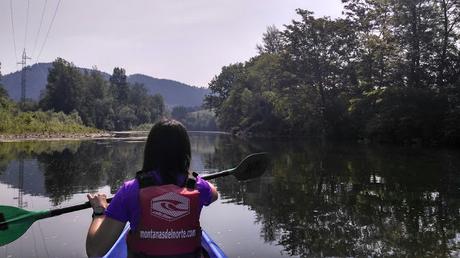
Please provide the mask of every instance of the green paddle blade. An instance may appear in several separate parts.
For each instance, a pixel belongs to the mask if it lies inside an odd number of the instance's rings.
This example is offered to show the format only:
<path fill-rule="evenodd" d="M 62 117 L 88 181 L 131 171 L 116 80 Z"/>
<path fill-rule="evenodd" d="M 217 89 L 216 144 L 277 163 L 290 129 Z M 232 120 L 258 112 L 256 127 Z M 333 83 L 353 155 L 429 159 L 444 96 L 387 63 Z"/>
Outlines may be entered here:
<path fill-rule="evenodd" d="M 33 212 L 21 209 L 16 207 L 6 206 L 0 206 L 0 246 L 2 246 L 12 242 L 22 236 L 35 221 L 49 214 L 49 211 L 39 211 Z"/>
<path fill-rule="evenodd" d="M 88 202 L 83 204 L 73 206 L 65 208 L 45 211 L 29 211 L 14 207 L 0 205 L 0 247 L 14 241 L 24 234 L 33 223 L 37 220 L 87 208 L 91 207 Z M 255 153 L 246 157 L 237 167 L 212 174 L 203 175 L 203 179 L 211 179 L 225 176 L 233 174 L 238 180 L 247 180 L 261 176 L 265 171 L 269 165 L 268 153 Z"/>

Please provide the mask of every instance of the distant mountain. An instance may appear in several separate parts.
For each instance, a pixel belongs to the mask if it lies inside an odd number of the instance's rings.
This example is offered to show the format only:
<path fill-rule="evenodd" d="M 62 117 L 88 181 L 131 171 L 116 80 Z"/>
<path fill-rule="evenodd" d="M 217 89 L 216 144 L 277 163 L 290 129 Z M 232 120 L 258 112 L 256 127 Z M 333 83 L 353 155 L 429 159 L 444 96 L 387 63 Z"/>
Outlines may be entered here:
<path fill-rule="evenodd" d="M 128 82 L 133 83 L 139 83 L 144 85 L 150 94 L 154 94 L 158 93 L 162 95 L 166 103 L 170 106 L 197 106 L 201 105 L 204 97 L 209 91 L 208 89 L 195 87 L 179 82 L 171 80 L 165 79 L 159 79 L 148 76 L 141 74 L 133 74 L 128 77 Z"/>
<path fill-rule="evenodd" d="M 31 99 L 38 100 L 40 96 L 41 91 L 44 90 L 46 85 L 48 72 L 51 67 L 51 63 L 39 63 L 32 66 L 28 68 L 26 80 L 26 86 L 27 84 L 26 93 L 26 97 Z M 17 101 L 21 98 L 21 70 L 13 73 L 9 74 L 3 76 L 2 82 L 9 94 L 10 98 L 11 98 Z"/>
<path fill-rule="evenodd" d="M 209 91 L 208 89 L 196 87 L 172 80 L 164 79 L 159 79 L 141 74 L 135 74 L 128 76 L 128 82 L 133 83 L 138 83 L 143 84 L 150 94 L 158 94 L 162 95 L 167 106 L 177 106 L 179 105 L 189 107 L 201 105 L 204 97 Z M 27 79 L 26 97 L 36 100 L 39 100 L 41 92 L 45 90 L 47 80 L 48 72 L 52 65 L 51 63 L 38 63 L 29 67 L 27 73 Z M 21 71 L 20 71 L 4 75 L 2 81 L 11 98 L 17 101 L 20 99 L 21 93 Z M 103 77 L 108 80 L 110 78 L 110 74 L 103 72 Z M 92 69 L 79 68 L 82 72 L 91 70 Z"/>

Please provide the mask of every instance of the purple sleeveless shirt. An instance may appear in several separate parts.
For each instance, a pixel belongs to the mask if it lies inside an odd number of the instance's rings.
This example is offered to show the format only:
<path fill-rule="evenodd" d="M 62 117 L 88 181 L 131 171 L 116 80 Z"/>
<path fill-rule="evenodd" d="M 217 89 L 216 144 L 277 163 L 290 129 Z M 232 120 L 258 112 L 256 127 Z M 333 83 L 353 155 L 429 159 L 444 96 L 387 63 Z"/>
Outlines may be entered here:
<path fill-rule="evenodd" d="M 107 208 L 105 212 L 106 216 L 124 223 L 129 221 L 131 229 L 135 229 L 138 224 L 140 217 L 139 188 L 138 180 L 134 179 L 124 183 L 115 195 Z M 200 211 L 203 206 L 208 206 L 211 202 L 212 198 L 211 187 L 207 181 L 198 176 L 197 178 L 196 187 L 200 194 Z M 161 178 L 158 172 L 150 172 L 153 177 L 159 182 L 161 182 Z M 185 178 L 179 178 L 177 183 L 183 182 Z"/>

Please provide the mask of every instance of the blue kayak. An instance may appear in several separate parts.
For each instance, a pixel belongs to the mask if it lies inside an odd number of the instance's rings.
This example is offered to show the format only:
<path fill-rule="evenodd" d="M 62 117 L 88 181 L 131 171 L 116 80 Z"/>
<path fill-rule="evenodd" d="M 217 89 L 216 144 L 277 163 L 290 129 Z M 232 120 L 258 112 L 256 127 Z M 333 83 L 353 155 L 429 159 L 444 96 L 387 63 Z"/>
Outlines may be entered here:
<path fill-rule="evenodd" d="M 130 228 L 128 223 L 127 225 L 116 242 L 104 257 L 105 258 L 114 258 L 127 257 L 127 251 L 126 236 Z M 202 234 L 201 244 L 203 249 L 206 253 L 203 257 L 218 258 L 227 258 L 227 257 L 217 244 L 213 241 L 207 233 L 203 229 Z"/>

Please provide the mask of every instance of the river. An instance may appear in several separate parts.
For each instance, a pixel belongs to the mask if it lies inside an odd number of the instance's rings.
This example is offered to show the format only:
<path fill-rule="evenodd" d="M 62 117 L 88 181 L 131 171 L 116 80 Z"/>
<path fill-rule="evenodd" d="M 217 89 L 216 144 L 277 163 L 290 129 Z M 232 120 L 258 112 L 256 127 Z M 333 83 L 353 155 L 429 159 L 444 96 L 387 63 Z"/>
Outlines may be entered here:
<path fill-rule="evenodd" d="M 213 180 L 220 193 L 220 199 L 202 211 L 201 225 L 230 257 L 402 257 L 437 257 L 460 256 L 460 152 L 455 150 L 345 144 L 319 144 L 300 139 L 292 140 L 240 139 L 224 134 L 191 133 L 192 155 L 192 170 L 209 173 L 233 167 L 246 155 L 255 152 L 266 151 L 270 153 L 271 167 L 261 178 L 241 183 L 230 177 Z M 141 167 L 144 143 L 141 138 L 129 139 L 0 143 L 0 205 L 18 206 L 28 210 L 61 208 L 86 201 L 86 193 L 99 191 L 111 196 L 125 180 L 132 178 Z M 35 222 L 24 235 L 13 243 L 0 247 L 0 257 L 85 257 L 85 241 L 87 229 L 91 219 L 91 210 L 87 209 Z"/>

